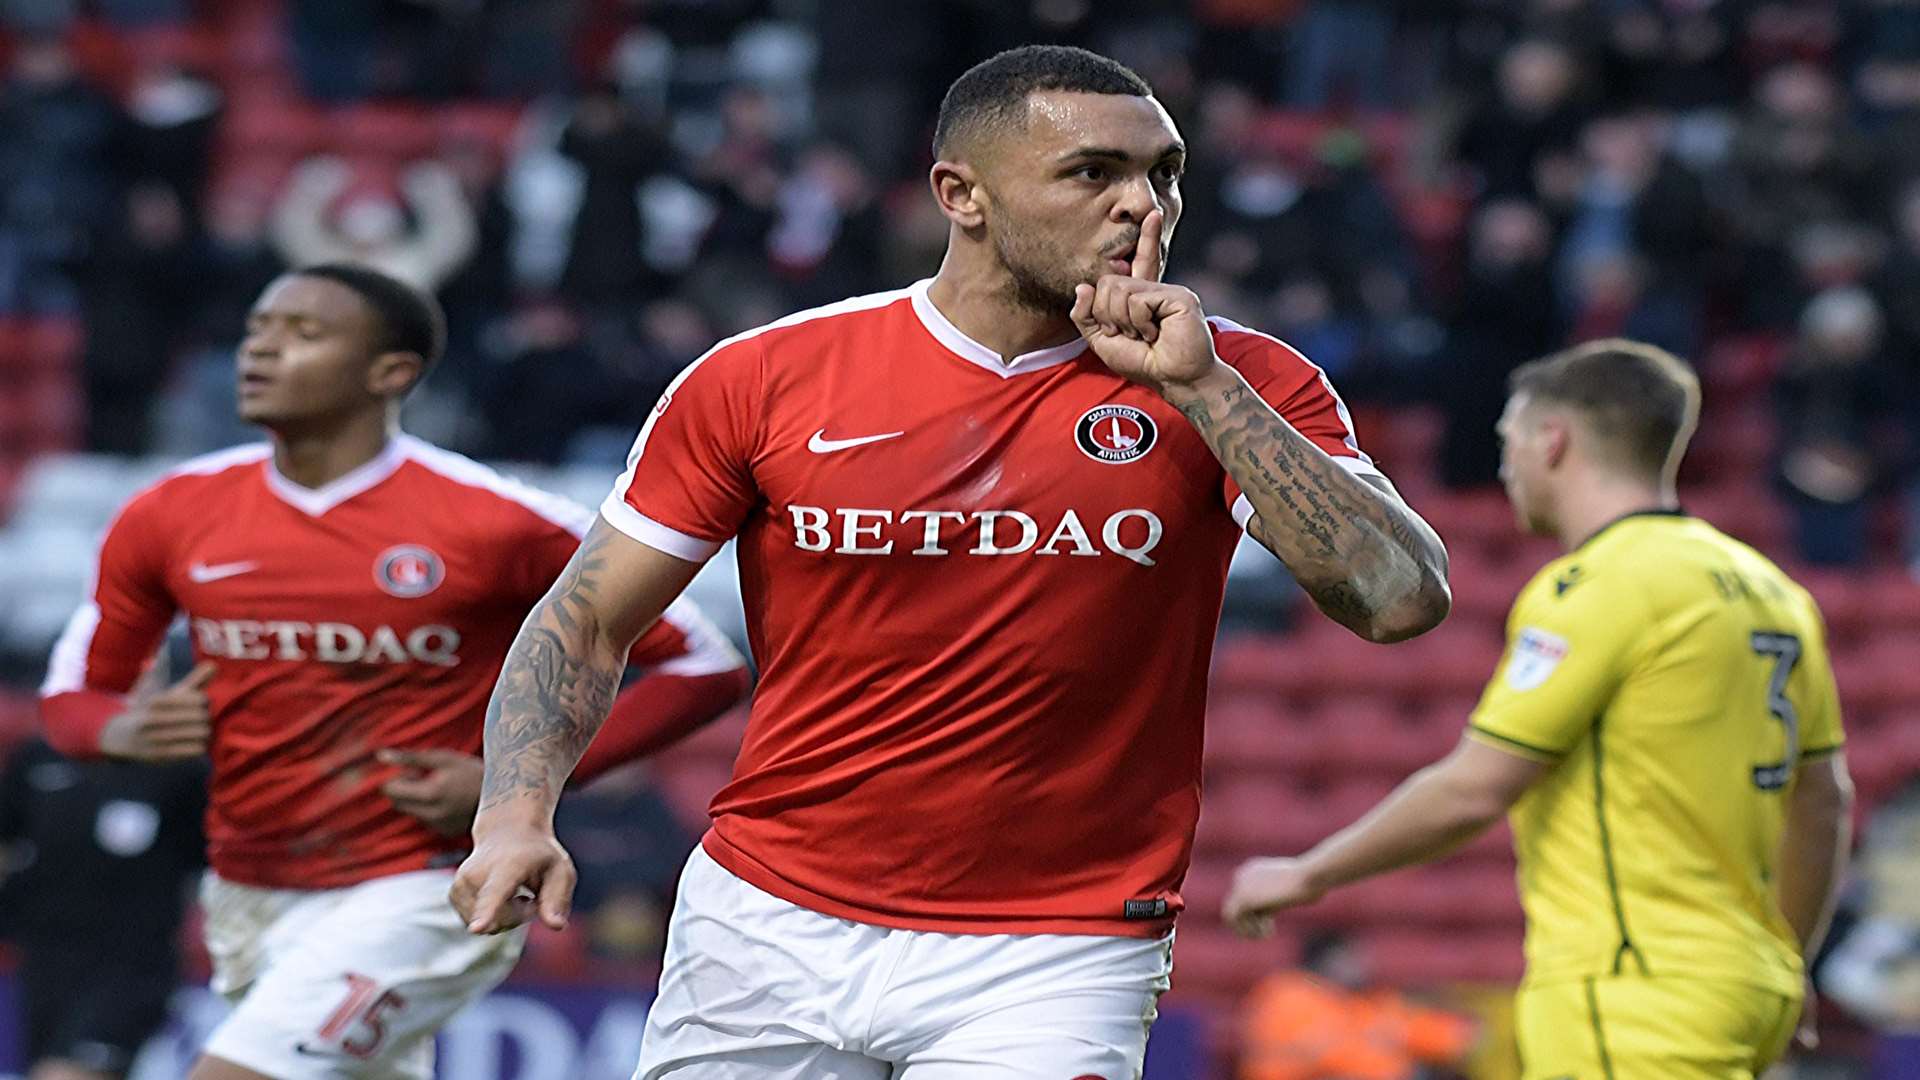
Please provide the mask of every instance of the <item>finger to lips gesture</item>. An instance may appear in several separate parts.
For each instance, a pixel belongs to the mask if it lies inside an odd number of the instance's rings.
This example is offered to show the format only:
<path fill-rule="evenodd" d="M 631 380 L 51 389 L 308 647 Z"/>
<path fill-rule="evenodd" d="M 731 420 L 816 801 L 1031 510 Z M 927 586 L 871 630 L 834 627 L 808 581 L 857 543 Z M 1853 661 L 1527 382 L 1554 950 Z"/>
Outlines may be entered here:
<path fill-rule="evenodd" d="M 1077 285 L 1070 318 L 1098 357 L 1114 372 L 1150 384 L 1190 380 L 1206 373 L 1214 362 L 1210 335 L 1197 297 L 1188 288 L 1162 283 L 1164 214 L 1156 209 L 1144 218 L 1128 275 L 1105 274 L 1094 285 Z"/>

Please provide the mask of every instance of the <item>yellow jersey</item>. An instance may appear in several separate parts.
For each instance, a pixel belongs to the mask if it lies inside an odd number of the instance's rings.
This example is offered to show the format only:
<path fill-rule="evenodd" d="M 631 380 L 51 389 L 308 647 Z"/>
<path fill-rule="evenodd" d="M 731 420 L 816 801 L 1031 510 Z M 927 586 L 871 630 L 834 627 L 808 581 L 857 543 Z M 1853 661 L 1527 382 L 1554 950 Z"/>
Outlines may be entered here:
<path fill-rule="evenodd" d="M 1759 552 L 1680 512 L 1648 512 L 1623 517 L 1539 572 L 1518 596 L 1509 617 L 1507 650 L 1471 719 L 1469 737 L 1555 765 L 1513 808 L 1511 817 L 1527 931 L 1528 984 L 1627 973 L 1734 979 L 1797 997 L 1803 984 L 1798 944 L 1775 901 L 1772 883 L 1788 798 L 1800 762 L 1839 750 L 1844 736 L 1820 615 L 1809 594 Z"/>

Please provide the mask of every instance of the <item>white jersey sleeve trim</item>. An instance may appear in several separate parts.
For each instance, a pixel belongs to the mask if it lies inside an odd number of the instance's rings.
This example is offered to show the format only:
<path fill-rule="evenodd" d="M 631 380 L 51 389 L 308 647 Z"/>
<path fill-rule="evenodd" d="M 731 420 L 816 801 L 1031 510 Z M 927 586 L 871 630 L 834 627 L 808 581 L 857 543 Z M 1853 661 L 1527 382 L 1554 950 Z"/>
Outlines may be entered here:
<path fill-rule="evenodd" d="M 593 519 L 592 511 L 571 499 L 539 489 L 462 455 L 438 447 L 411 436 L 397 437 L 408 457 L 437 474 L 466 486 L 482 489 L 528 510 L 548 522 L 564 529 L 578 537 L 584 536 Z"/>
<path fill-rule="evenodd" d="M 46 675 L 40 689 L 40 696 L 47 697 L 86 689 L 86 667 L 93 640 L 101 619 L 101 611 L 93 595 L 93 586 L 89 581 L 87 599 L 71 616 L 51 652 Z"/>
<path fill-rule="evenodd" d="M 603 503 L 600 509 L 601 516 L 617 529 L 636 541 L 669 555 L 691 562 L 704 562 L 720 549 L 725 541 L 707 541 L 675 530 L 641 514 L 626 503 L 621 496 L 622 488 L 616 488 Z"/>
<path fill-rule="evenodd" d="M 683 595 L 675 599 L 662 615 L 662 619 L 680 631 L 686 639 L 688 651 L 684 654 L 656 665 L 652 670 L 658 673 L 679 676 L 699 676 L 723 673 L 745 667 L 745 660 L 734 646 L 695 603 Z"/>
<path fill-rule="evenodd" d="M 1333 460 L 1348 471 L 1359 477 L 1378 477 L 1385 480 L 1385 476 L 1371 461 L 1360 458 L 1335 455 Z M 1233 519 L 1238 527 L 1245 529 L 1248 522 L 1255 513 L 1255 509 L 1245 494 L 1239 494 L 1231 506 Z"/>

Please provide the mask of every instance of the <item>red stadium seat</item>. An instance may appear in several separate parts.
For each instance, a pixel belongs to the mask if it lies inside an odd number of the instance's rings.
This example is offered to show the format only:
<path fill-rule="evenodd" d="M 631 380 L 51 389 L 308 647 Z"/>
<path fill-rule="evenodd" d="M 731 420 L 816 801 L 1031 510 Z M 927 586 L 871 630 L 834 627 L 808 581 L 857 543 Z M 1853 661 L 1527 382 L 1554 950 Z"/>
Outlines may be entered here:
<path fill-rule="evenodd" d="M 350 147 L 358 155 L 389 158 L 394 162 L 409 162 L 433 155 L 441 136 L 440 125 L 435 114 L 420 108 L 381 104 L 364 104 L 340 109 L 331 114 L 332 127 L 330 136 L 335 146 Z"/>
<path fill-rule="evenodd" d="M 1517 982 L 1524 968 L 1519 934 L 1512 933 L 1441 934 L 1397 929 L 1371 932 L 1363 940 L 1366 955 L 1378 981 L 1392 986 L 1433 987 L 1465 983 L 1509 985 Z"/>

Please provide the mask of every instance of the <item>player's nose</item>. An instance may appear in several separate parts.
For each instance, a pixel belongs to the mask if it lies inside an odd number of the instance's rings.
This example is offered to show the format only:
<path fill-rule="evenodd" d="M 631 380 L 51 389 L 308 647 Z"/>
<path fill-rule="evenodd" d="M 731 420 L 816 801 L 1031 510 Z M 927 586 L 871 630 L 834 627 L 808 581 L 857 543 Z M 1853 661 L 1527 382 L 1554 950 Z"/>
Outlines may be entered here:
<path fill-rule="evenodd" d="M 1146 175 L 1142 174 L 1132 178 L 1120 188 L 1119 194 L 1114 206 L 1114 216 L 1116 220 L 1139 225 L 1144 222 L 1148 214 L 1162 207 L 1159 193 Z"/>

